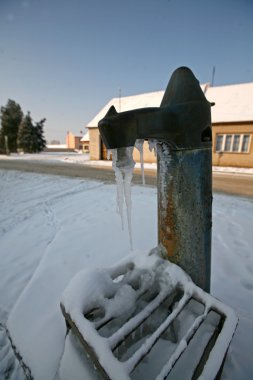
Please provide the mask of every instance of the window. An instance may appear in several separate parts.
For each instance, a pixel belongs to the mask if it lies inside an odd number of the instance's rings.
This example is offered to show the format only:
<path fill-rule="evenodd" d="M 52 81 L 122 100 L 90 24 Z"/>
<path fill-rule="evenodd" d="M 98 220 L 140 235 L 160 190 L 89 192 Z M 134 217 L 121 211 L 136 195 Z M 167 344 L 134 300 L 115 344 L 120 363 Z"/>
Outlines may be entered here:
<path fill-rule="evenodd" d="M 224 135 L 217 135 L 216 140 L 216 152 L 219 151 L 223 150 L 222 149 L 223 139 Z"/>
<path fill-rule="evenodd" d="M 224 151 L 230 151 L 231 149 L 232 135 L 225 135 L 225 144 Z"/>
<path fill-rule="evenodd" d="M 245 135 L 243 136 L 242 145 L 242 152 L 248 152 L 249 150 L 250 135 Z"/>
<path fill-rule="evenodd" d="M 240 139 L 240 135 L 234 135 L 232 150 L 234 152 L 238 152 L 239 150 Z"/>
<path fill-rule="evenodd" d="M 217 134 L 216 137 L 216 142 L 215 151 L 218 152 L 224 152 L 243 153 L 248 153 L 250 148 L 251 139 L 251 135 L 249 134 Z"/>

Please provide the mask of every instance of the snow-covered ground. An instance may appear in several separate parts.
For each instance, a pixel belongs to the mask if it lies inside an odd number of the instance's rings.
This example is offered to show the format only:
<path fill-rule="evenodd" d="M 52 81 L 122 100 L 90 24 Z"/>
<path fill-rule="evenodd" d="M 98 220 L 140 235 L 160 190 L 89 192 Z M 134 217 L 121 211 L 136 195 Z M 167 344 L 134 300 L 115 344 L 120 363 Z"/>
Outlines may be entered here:
<path fill-rule="evenodd" d="M 53 380 L 63 354 L 66 328 L 59 306 L 60 299 L 65 288 L 76 273 L 84 268 L 107 267 L 116 263 L 129 253 L 128 231 L 121 231 L 121 223 L 115 211 L 116 186 L 88 180 L 19 172 L 0 170 L 0 200 L 1 204 L 0 223 L 0 319 L 2 326 L 6 324 L 14 344 L 25 362 L 30 368 L 35 380 Z M 215 194 L 213 208 L 212 288 L 211 293 L 235 309 L 240 319 L 239 325 L 229 350 L 222 379 L 249 380 L 253 378 L 252 350 L 253 334 L 253 309 L 252 304 L 253 282 L 253 236 L 252 232 L 253 218 L 253 200 Z M 157 238 L 156 188 L 133 186 L 132 191 L 133 210 L 132 215 L 134 249 L 145 250 L 155 246 Z M 0 374 L 7 362 L 0 361 Z M 0 358 L 2 352 L 0 334 Z"/>

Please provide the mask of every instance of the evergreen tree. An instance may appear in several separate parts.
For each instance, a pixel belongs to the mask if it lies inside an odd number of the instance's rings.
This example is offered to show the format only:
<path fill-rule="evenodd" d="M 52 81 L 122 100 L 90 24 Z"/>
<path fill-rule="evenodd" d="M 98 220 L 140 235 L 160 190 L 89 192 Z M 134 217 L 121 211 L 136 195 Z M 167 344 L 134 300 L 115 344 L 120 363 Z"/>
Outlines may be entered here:
<path fill-rule="evenodd" d="M 18 138 L 17 140 L 18 144 L 18 148 L 23 150 L 26 153 L 32 153 L 35 138 L 34 137 L 34 129 L 32 121 L 30 114 L 30 112 L 28 112 L 23 119 L 19 126 L 18 133 Z"/>
<path fill-rule="evenodd" d="M 44 124 L 46 120 L 45 118 L 35 123 L 34 132 L 35 130 L 35 138 L 36 144 L 35 149 L 37 149 L 33 151 L 37 152 L 40 152 L 44 150 L 46 146 L 46 141 L 44 137 Z"/>
<path fill-rule="evenodd" d="M 0 141 L 0 147 L 3 152 L 5 149 L 5 135 L 8 139 L 8 147 L 10 152 L 17 152 L 17 141 L 18 129 L 22 119 L 23 115 L 22 109 L 21 109 L 20 105 L 13 100 L 9 99 L 5 107 L 1 107 L 1 118 Z"/>
<path fill-rule="evenodd" d="M 26 153 L 37 153 L 43 151 L 46 145 L 46 142 L 44 138 L 44 133 L 43 129 L 46 119 L 43 119 L 34 125 L 31 117 L 29 111 L 23 119 L 19 127 L 18 136 L 18 145 L 19 149 L 21 149 Z"/>

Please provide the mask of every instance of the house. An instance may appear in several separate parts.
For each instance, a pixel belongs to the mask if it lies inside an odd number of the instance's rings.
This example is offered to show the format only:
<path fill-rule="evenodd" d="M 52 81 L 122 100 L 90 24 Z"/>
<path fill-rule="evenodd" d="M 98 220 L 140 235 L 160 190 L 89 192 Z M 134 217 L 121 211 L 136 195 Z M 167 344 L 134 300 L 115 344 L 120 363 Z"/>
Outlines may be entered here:
<path fill-rule="evenodd" d="M 212 128 L 213 148 L 212 155 L 213 165 L 218 166 L 253 167 L 253 144 L 252 140 L 253 130 L 253 83 L 238 84 L 212 87 L 207 84 L 200 85 L 207 99 L 211 102 L 215 102 L 215 106 L 212 109 Z M 101 139 L 98 129 L 98 123 L 105 115 L 111 106 L 114 105 L 117 111 L 123 112 L 128 110 L 146 107 L 157 107 L 160 105 L 164 91 L 154 92 L 137 95 L 111 99 L 87 125 L 89 131 L 90 143 L 90 159 L 93 160 L 107 159 L 107 151 Z M 144 143 L 144 162 L 156 162 L 154 154 L 149 151 L 147 142 Z M 139 153 L 134 149 L 134 160 L 139 162 Z"/>
<path fill-rule="evenodd" d="M 82 152 L 85 153 L 89 153 L 89 145 L 90 141 L 89 134 L 89 130 L 88 130 L 81 139 L 80 141 L 82 145 Z"/>
<path fill-rule="evenodd" d="M 71 150 L 82 150 L 82 146 L 81 142 L 82 136 L 77 136 L 73 134 L 74 133 L 68 131 L 66 137 L 66 144 L 68 149 Z"/>
<path fill-rule="evenodd" d="M 212 157 L 213 165 L 218 166 L 253 167 L 253 143 L 252 139 L 253 131 L 253 83 L 246 83 L 242 84 L 230 85 L 225 86 L 209 87 L 206 94 L 208 100 L 216 102 L 212 110 L 213 152 Z"/>

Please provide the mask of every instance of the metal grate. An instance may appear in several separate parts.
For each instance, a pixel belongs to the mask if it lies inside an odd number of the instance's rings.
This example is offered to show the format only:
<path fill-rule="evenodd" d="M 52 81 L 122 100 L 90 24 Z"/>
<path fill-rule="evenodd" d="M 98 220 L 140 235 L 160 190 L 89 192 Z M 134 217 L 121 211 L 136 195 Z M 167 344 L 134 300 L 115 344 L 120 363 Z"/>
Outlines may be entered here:
<path fill-rule="evenodd" d="M 82 303 L 82 315 L 77 311 L 69 297 L 63 297 L 61 308 L 68 326 L 74 333 L 87 353 L 103 379 L 178 379 L 196 379 L 201 377 L 210 379 L 214 379 L 219 372 L 237 324 L 237 318 L 231 309 L 204 292 L 192 283 L 179 267 L 161 259 L 156 259 L 148 269 L 137 266 L 134 260 L 124 263 L 124 265 L 103 271 L 115 286 L 105 297 L 103 293 L 105 289 L 101 289 L 101 295 L 103 302 L 97 300 L 95 295 Z M 122 289 L 129 289 L 134 295 L 135 302 L 129 302 L 127 295 Z M 70 286 L 73 294 L 77 293 L 76 287 L 80 285 L 80 280 Z M 115 310 L 109 307 L 110 313 L 105 305 L 123 305 Z M 83 276 L 83 286 L 86 287 L 87 271 Z M 89 280 L 93 277 L 93 272 L 89 272 Z M 98 274 L 94 272 L 94 282 Z"/>

